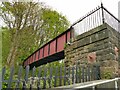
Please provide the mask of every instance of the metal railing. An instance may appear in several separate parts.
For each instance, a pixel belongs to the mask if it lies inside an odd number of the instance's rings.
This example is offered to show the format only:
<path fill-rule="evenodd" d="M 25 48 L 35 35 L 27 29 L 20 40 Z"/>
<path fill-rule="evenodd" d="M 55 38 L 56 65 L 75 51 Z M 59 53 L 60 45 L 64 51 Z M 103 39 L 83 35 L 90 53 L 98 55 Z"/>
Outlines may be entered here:
<path fill-rule="evenodd" d="M 72 88 L 75 89 L 79 89 L 92 87 L 93 89 L 94 90 L 96 89 L 94 88 L 98 85 L 104 84 L 112 82 L 114 82 L 114 90 L 118 90 L 119 86 L 118 88 L 118 80 L 120 80 L 120 78 L 113 78 L 115 79 L 105 80 L 101 81 L 92 83 L 87 85 L 79 86 Z M 106 89 L 110 87 L 105 87 Z M 70 90 L 70 89 L 69 88 L 69 90 Z"/>
<path fill-rule="evenodd" d="M 96 8 L 84 16 L 85 17 L 80 18 L 80 20 L 79 20 L 72 25 L 72 26 L 74 29 L 74 35 L 76 36 L 88 31 L 101 25 L 105 23 L 106 23 L 116 30 L 116 31 L 120 32 L 119 28 L 117 27 L 120 26 L 120 20 L 118 19 L 112 14 L 104 7 L 103 8 L 103 4 L 101 4 L 101 6 L 96 7 Z"/>
<path fill-rule="evenodd" d="M 52 88 L 60 86 L 73 85 L 71 84 L 81 83 L 89 81 L 98 80 L 101 78 L 100 75 L 100 67 L 98 66 L 90 66 L 84 67 L 86 66 L 82 66 L 74 65 L 76 66 L 68 67 L 63 66 L 55 67 L 44 67 L 36 68 L 34 67 L 31 72 L 29 66 L 26 66 L 25 70 L 24 70 L 21 65 L 18 70 L 18 74 L 15 75 L 15 67 L 11 67 L 9 76 L 8 74 L 5 67 L 2 70 L 2 81 L 0 81 L 1 82 L 2 82 L 3 89 L 11 89 L 24 89 L 28 88 L 29 89 L 33 89 L 35 88 L 39 90 L 42 89 L 48 88 Z M 6 79 L 7 74 L 8 76 Z"/>

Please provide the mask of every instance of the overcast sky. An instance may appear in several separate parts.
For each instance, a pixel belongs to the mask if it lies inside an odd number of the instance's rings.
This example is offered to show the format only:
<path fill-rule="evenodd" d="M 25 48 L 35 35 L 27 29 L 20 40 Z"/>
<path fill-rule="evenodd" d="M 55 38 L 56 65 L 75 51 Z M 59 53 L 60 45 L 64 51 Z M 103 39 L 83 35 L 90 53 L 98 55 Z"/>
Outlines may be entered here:
<path fill-rule="evenodd" d="M 55 10 L 59 12 L 59 13 L 63 13 L 61 14 L 67 17 L 67 18 L 70 22 L 72 24 L 78 20 L 79 18 L 83 16 L 87 13 L 95 8 L 99 5 L 100 7 L 101 1 L 102 1 L 104 6 L 105 7 L 114 15 L 117 17 L 118 17 L 118 3 L 120 0 L 35 0 L 35 1 L 44 2 Z M 2 26 L 2 24 L 0 21 L 0 26 Z"/>
<path fill-rule="evenodd" d="M 118 3 L 120 0 L 44 0 L 40 0 L 38 1 L 43 1 L 48 5 L 52 7 L 54 9 L 66 16 L 67 18 L 71 23 L 71 24 L 78 20 L 78 19 L 87 13 L 92 10 L 99 5 L 100 6 L 101 1 L 103 2 L 104 7 L 105 7 L 113 14 L 117 17 L 118 17 Z"/>

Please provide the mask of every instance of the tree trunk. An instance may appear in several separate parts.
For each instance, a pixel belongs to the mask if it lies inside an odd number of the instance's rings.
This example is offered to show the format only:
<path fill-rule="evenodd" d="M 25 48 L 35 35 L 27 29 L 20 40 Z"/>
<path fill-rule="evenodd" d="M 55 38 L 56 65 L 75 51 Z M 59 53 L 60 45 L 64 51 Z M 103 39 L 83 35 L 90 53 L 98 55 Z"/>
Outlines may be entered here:
<path fill-rule="evenodd" d="M 11 46 L 10 51 L 7 58 L 7 65 L 10 66 L 16 64 L 14 63 L 17 50 L 18 46 L 17 43 L 18 45 L 18 34 L 16 30 L 15 36 L 14 34 L 12 45 L 11 43 Z"/>
<path fill-rule="evenodd" d="M 13 67 L 14 63 L 17 50 L 17 48 L 13 46 L 12 46 L 8 55 L 7 60 L 7 65 L 10 66 L 12 65 Z"/>

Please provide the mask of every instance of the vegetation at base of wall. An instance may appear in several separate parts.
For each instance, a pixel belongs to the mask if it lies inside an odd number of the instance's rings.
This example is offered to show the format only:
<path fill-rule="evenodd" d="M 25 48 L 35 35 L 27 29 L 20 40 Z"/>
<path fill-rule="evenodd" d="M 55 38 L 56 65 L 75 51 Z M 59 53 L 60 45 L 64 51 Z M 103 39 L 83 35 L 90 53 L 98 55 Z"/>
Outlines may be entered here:
<path fill-rule="evenodd" d="M 113 74 L 112 76 L 112 74 L 114 73 L 110 72 L 105 72 L 101 75 L 103 79 L 112 79 Z"/>
<path fill-rule="evenodd" d="M 64 45 L 64 49 L 66 49 L 68 45 L 66 42 Z"/>
<path fill-rule="evenodd" d="M 112 77 L 111 73 L 112 74 L 111 72 L 106 72 L 104 75 L 105 79 L 111 79 Z"/>

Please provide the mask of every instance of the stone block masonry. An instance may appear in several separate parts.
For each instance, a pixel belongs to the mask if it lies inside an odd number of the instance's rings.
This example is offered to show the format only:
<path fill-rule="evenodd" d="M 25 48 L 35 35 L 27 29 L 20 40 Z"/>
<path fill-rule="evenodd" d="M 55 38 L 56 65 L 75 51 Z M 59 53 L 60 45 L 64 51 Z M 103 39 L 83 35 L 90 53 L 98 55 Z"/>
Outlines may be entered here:
<path fill-rule="evenodd" d="M 65 65 L 67 66 L 71 66 L 77 64 L 75 63 L 79 63 L 81 65 L 92 65 L 96 64 L 101 66 L 107 68 L 112 67 L 116 69 L 112 69 L 110 70 L 115 70 L 115 73 L 119 72 L 118 71 L 118 66 L 120 66 L 120 42 L 120 33 L 119 33 L 111 27 L 105 23 L 105 24 L 102 25 L 89 31 L 82 34 L 78 36 L 71 41 L 71 45 L 68 45 L 65 49 Z M 109 62 L 112 62 L 110 67 Z"/>

